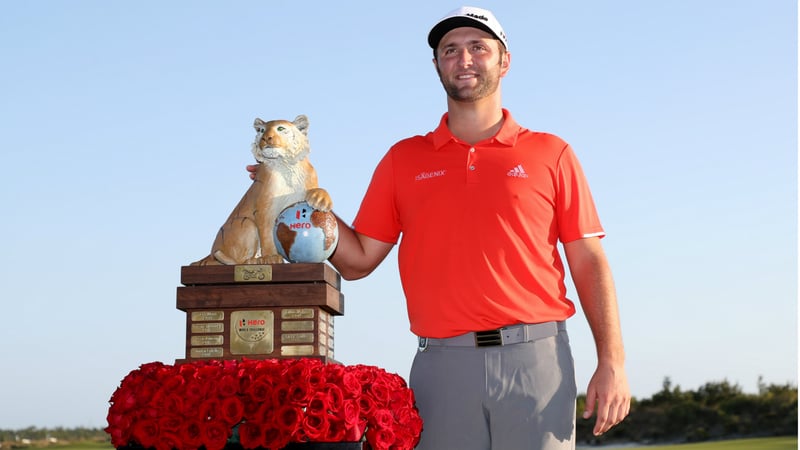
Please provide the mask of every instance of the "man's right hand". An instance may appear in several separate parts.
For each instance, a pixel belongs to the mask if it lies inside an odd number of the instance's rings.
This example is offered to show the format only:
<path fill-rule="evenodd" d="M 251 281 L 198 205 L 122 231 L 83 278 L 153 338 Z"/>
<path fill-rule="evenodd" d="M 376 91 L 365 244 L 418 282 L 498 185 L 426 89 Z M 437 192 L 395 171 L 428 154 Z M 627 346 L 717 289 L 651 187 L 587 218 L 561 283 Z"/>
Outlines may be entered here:
<path fill-rule="evenodd" d="M 248 165 L 247 164 L 246 169 L 249 173 L 249 176 L 251 180 L 255 180 L 257 165 L 255 164 L 253 165 Z"/>

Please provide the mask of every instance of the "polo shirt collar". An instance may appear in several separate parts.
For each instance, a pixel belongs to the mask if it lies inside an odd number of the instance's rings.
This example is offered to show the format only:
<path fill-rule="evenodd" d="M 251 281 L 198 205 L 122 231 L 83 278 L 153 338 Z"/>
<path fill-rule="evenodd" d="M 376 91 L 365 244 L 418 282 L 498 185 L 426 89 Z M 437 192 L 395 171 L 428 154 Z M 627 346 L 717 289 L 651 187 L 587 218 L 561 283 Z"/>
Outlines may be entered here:
<path fill-rule="evenodd" d="M 521 130 L 521 128 L 512 117 L 509 111 L 504 108 L 502 110 L 504 120 L 500 130 L 491 138 L 487 141 L 494 141 L 507 146 L 511 146 L 515 145 L 518 136 Z M 433 141 L 434 149 L 438 150 L 451 141 L 456 143 L 458 140 L 450 131 L 447 125 L 448 113 L 444 113 L 438 127 L 433 132 Z"/>

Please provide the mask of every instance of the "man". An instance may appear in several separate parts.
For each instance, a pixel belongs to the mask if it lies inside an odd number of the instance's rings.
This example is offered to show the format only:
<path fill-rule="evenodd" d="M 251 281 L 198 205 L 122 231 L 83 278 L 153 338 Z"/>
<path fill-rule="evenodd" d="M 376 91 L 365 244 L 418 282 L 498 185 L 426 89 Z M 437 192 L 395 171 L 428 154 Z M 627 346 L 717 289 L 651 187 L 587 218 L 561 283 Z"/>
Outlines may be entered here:
<path fill-rule="evenodd" d="M 573 303 L 566 298 L 565 271 L 556 246 L 561 240 L 575 287 L 596 341 L 598 365 L 588 387 L 585 419 L 597 411 L 594 433 L 601 435 L 628 415 L 630 398 L 624 367 L 624 354 L 612 277 L 599 239 L 604 235 L 585 179 L 572 149 L 556 136 L 524 129 L 502 108 L 500 82 L 509 70 L 511 59 L 505 34 L 490 10 L 463 6 L 447 15 L 433 27 L 427 39 L 434 52 L 433 62 L 447 95 L 448 109 L 436 131 L 397 142 L 379 163 L 352 228 L 339 219 L 339 243 L 330 261 L 346 280 L 360 279 L 374 270 L 403 234 L 399 249 L 399 266 L 412 331 L 421 338 L 409 377 L 425 427 L 418 448 L 442 450 L 572 449 L 575 445 L 575 382 L 573 362 L 564 321 L 576 312 Z"/>

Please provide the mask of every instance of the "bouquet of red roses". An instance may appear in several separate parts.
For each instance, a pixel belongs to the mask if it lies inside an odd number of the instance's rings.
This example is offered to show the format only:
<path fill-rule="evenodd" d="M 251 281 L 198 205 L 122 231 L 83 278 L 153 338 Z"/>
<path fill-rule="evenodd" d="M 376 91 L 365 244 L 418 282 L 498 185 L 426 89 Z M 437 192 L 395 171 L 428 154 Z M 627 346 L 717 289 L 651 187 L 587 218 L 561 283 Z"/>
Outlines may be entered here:
<path fill-rule="evenodd" d="M 415 405 L 413 392 L 401 377 L 374 366 L 324 364 L 318 359 L 197 361 L 172 366 L 157 362 L 144 364 L 126 376 L 111 397 L 106 431 L 115 447 L 136 445 L 157 450 L 222 450 L 229 442 L 237 442 L 246 449 L 280 449 L 293 442 L 357 442 L 365 439 L 373 449 L 411 449 L 418 443 L 423 424 Z"/>

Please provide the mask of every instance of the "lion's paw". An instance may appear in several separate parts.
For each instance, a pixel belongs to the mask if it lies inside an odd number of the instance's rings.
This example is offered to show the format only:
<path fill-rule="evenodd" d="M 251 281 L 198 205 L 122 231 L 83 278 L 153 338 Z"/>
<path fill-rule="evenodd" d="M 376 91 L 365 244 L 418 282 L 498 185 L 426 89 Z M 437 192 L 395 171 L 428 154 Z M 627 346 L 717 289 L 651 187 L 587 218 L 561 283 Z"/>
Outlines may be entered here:
<path fill-rule="evenodd" d="M 332 200 L 329 194 L 325 189 L 319 188 L 315 188 L 307 191 L 305 201 L 313 208 L 323 212 L 327 212 L 331 210 L 333 206 Z"/>

